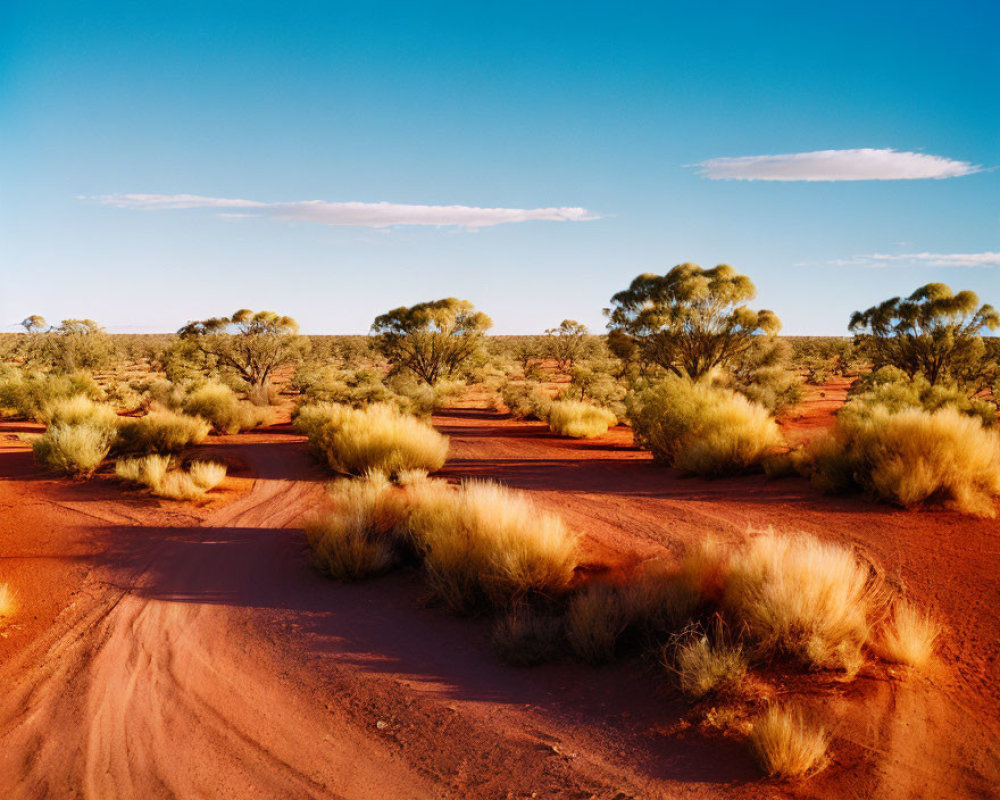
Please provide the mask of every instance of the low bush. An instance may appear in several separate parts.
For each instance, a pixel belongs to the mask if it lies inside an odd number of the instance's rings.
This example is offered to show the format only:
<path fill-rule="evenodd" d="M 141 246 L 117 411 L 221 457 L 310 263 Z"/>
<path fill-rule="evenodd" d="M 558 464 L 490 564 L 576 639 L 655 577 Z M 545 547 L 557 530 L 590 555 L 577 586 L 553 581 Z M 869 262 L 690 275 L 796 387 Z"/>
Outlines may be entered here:
<path fill-rule="evenodd" d="M 36 462 L 54 471 L 73 476 L 86 476 L 92 474 L 102 463 L 110 451 L 114 438 L 114 431 L 102 425 L 86 422 L 74 425 L 57 423 L 49 426 L 46 431 L 32 441 L 33 454 Z"/>
<path fill-rule="evenodd" d="M 115 465 L 115 473 L 120 479 L 146 486 L 156 496 L 168 499 L 186 500 L 197 499 L 222 482 L 227 470 L 225 465 L 213 462 L 201 461 L 193 462 L 187 471 L 170 469 L 171 457 L 167 455 L 152 454 L 143 456 L 118 459 Z"/>
<path fill-rule="evenodd" d="M 139 418 L 124 418 L 120 420 L 115 448 L 120 453 L 176 453 L 188 446 L 203 442 L 210 432 L 210 423 L 204 419 L 170 411 L 155 411 Z"/>
<path fill-rule="evenodd" d="M 616 587 L 595 583 L 572 596 L 566 615 L 566 634 L 573 652 L 582 660 L 593 663 L 607 662 L 613 660 L 618 641 L 632 620 L 633 612 L 628 593 Z"/>
<path fill-rule="evenodd" d="M 528 381 L 526 382 L 508 382 L 501 389 L 501 401 L 513 417 L 520 419 L 534 419 L 543 420 L 547 419 L 553 402 L 550 394 L 539 384 Z"/>
<path fill-rule="evenodd" d="M 936 641 L 941 631 L 940 626 L 935 620 L 906 601 L 898 601 L 894 606 L 884 628 L 880 648 L 882 656 L 892 662 L 920 668 L 928 662 L 933 654 Z"/>
<path fill-rule="evenodd" d="M 185 413 L 201 417 L 208 421 L 217 432 L 225 434 L 233 434 L 254 428 L 264 423 L 268 417 L 268 411 L 240 400 L 233 390 L 220 383 L 207 382 L 194 389 L 183 400 L 181 406 Z"/>
<path fill-rule="evenodd" d="M 741 644 L 729 642 L 719 626 L 714 637 L 696 628 L 681 634 L 673 644 L 664 651 L 663 664 L 676 675 L 681 691 L 690 697 L 698 699 L 710 693 L 738 693 L 746 680 L 748 663 Z"/>
<path fill-rule="evenodd" d="M 92 377 L 84 373 L 62 374 L 26 374 L 16 368 L 0 372 L 0 410 L 6 409 L 29 419 L 40 419 L 44 409 L 59 401 L 81 396 L 94 400 L 100 400 L 103 393 Z"/>
<path fill-rule="evenodd" d="M 787 654 L 813 667 L 842 669 L 849 675 L 854 675 L 863 661 L 862 650 L 869 638 L 869 618 L 876 598 L 868 567 L 849 549 L 802 534 L 792 536 L 768 533 L 753 539 L 748 548 L 730 558 L 725 579 L 724 607 L 733 618 L 735 629 L 744 626 L 763 652 Z"/>
<path fill-rule="evenodd" d="M 73 426 L 86 423 L 92 426 L 114 431 L 119 419 L 114 409 L 107 405 L 96 403 L 84 395 L 73 395 L 75 396 L 54 401 L 45 405 L 43 409 L 38 413 L 37 418 L 49 425 L 64 425 Z"/>
<path fill-rule="evenodd" d="M 454 491 L 445 485 L 430 482 L 411 488 L 410 532 L 432 588 L 437 596 L 454 610 L 467 612 L 483 606 L 504 607 L 532 593 L 552 595 L 564 591 L 573 577 L 576 562 L 576 536 L 568 531 L 560 517 L 537 509 L 528 496 L 491 483 L 467 482 Z"/>
<path fill-rule="evenodd" d="M 858 380 L 852 389 L 843 413 L 865 416 L 882 407 L 893 413 L 908 409 L 917 409 L 932 412 L 945 408 L 951 408 L 964 415 L 976 418 L 986 427 L 994 427 L 997 421 L 997 407 L 985 399 L 970 396 L 968 391 L 956 385 L 940 383 L 932 384 L 920 374 L 910 377 L 898 367 L 885 366 L 866 375 Z"/>
<path fill-rule="evenodd" d="M 616 415 L 607 409 L 597 407 L 586 402 L 563 400 L 551 403 L 548 420 L 550 430 L 559 435 L 574 438 L 589 438 L 606 433 L 609 428 L 617 423 Z"/>
<path fill-rule="evenodd" d="M 753 403 L 741 395 L 709 384 L 671 376 L 631 398 L 629 414 L 638 444 L 652 451 L 655 458 L 685 472 L 711 477 L 742 472 L 758 467 L 763 459 L 781 445 L 782 439 L 776 423 L 765 407 Z"/>
<path fill-rule="evenodd" d="M 509 612 L 499 617 L 494 626 L 492 637 L 492 644 L 500 658 L 506 663 L 516 666 L 531 666 L 555 660 L 561 656 L 564 648 L 565 638 L 564 626 L 561 618 L 553 614 L 538 611 L 526 604 L 516 604 Z"/>
<path fill-rule="evenodd" d="M 829 737 L 824 729 L 809 722 L 800 709 L 771 705 L 754 723 L 750 741 L 752 749 L 765 772 L 769 775 L 777 777 L 801 777 L 818 771 L 826 765 Z"/>
<path fill-rule="evenodd" d="M 946 407 L 932 413 L 912 408 L 893 413 L 881 405 L 862 413 L 841 413 L 831 435 L 812 444 L 799 457 L 800 469 L 820 488 L 826 491 L 864 490 L 876 497 L 907 508 L 925 502 L 937 502 L 966 513 L 993 517 L 996 513 L 995 499 L 1000 495 L 1000 441 L 996 433 L 984 428 L 976 418 L 965 415 L 953 408 Z"/>
<path fill-rule="evenodd" d="M 335 509 L 307 519 L 304 526 L 307 540 L 312 550 L 315 563 L 325 572 L 336 579 L 344 581 L 356 580 L 385 572 L 398 562 L 401 550 L 400 543 L 404 540 L 406 516 L 406 501 L 401 492 L 395 489 L 383 478 L 376 476 L 363 480 L 339 482 L 330 487 L 329 493 Z"/>
<path fill-rule="evenodd" d="M 296 428 L 307 436 L 314 451 L 323 458 L 331 469 L 342 474 L 362 475 L 375 470 L 391 478 L 410 470 L 436 471 L 444 465 L 448 450 L 448 439 L 428 424 L 389 405 L 374 405 L 360 410 L 334 404 L 302 408 L 296 419 Z"/>

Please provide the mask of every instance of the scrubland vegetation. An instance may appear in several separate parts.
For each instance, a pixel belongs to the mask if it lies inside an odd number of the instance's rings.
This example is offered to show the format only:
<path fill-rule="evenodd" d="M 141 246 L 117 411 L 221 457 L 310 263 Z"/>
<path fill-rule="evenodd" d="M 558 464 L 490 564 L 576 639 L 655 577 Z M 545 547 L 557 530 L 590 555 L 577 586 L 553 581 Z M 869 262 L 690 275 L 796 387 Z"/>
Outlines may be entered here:
<path fill-rule="evenodd" d="M 125 481 L 145 486 L 156 496 L 175 500 L 190 500 L 198 498 L 221 483 L 225 478 L 227 471 L 226 466 L 220 463 L 205 461 L 193 461 L 186 470 L 181 468 L 171 469 L 172 461 L 171 456 L 153 454 L 144 456 L 119 459 L 115 465 L 115 475 Z"/>
<path fill-rule="evenodd" d="M 612 426 L 617 423 L 617 417 L 609 410 L 582 401 L 562 400 L 552 403 L 549 409 L 548 418 L 549 427 L 554 433 L 572 438 L 590 438 L 603 434 Z"/>
<path fill-rule="evenodd" d="M 830 738 L 823 728 L 808 720 L 801 709 L 772 705 L 754 722 L 751 740 L 752 746 L 764 771 L 773 776 L 784 777 L 800 777 L 819 770 L 827 763 L 827 751 Z"/>

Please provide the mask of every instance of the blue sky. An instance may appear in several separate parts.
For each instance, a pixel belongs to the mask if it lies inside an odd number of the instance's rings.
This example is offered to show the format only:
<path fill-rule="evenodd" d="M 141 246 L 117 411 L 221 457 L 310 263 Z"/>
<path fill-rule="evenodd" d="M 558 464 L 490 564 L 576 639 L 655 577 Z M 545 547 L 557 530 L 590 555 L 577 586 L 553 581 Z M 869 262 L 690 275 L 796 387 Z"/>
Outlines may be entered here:
<path fill-rule="evenodd" d="M 777 311 L 788 334 L 844 334 L 850 312 L 934 280 L 975 291 L 1000 306 L 1000 5 L 995 2 L 887 3 L 318 3 L 52 3 L 7 1 L 0 10 L 0 325 L 7 329 L 29 314 L 95 318 L 114 331 L 165 331 L 240 307 L 267 308 L 297 317 L 307 333 L 362 333 L 376 315 L 394 306 L 451 295 L 470 299 L 494 317 L 496 333 L 536 333 L 570 316 L 600 331 L 609 297 L 641 272 L 664 272 L 679 262 L 730 263 L 758 284 L 757 305 Z M 776 160 L 758 157 L 836 151 Z"/>

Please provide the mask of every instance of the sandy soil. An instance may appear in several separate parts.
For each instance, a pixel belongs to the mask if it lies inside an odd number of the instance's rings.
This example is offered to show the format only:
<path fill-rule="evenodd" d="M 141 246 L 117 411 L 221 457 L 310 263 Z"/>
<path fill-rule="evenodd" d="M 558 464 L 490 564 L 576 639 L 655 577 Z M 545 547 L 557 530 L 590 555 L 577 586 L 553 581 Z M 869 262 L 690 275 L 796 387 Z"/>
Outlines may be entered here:
<path fill-rule="evenodd" d="M 626 428 L 583 443 L 557 439 L 540 424 L 508 420 L 492 412 L 468 409 L 443 413 L 435 422 L 453 438 L 445 478 L 490 477 L 527 491 L 583 532 L 592 569 L 622 568 L 709 534 L 734 542 L 752 528 L 802 530 L 865 547 L 921 603 L 935 607 L 948 625 L 939 661 L 922 677 L 869 669 L 850 685 L 791 680 L 776 690 L 800 695 L 820 712 L 835 733 L 833 766 L 808 782 L 763 781 L 740 742 L 683 731 L 687 707 L 650 665 L 633 661 L 599 669 L 568 663 L 521 670 L 500 665 L 489 649 L 487 627 L 426 605 L 418 575 L 405 572 L 362 584 L 338 585 L 312 570 L 296 522 L 322 501 L 323 476 L 299 438 L 280 427 L 249 435 L 213 438 L 210 452 L 234 465 L 222 498 L 204 506 L 156 501 L 105 478 L 82 484 L 50 479 L 35 469 L 24 445 L 7 437 L 30 426 L 0 425 L 0 578 L 17 586 L 23 610 L 0 644 L 0 782 L 9 798 L 64 797 L 615 798 L 638 797 L 991 797 L 1000 783 L 1000 570 L 997 524 L 940 511 L 899 511 L 855 498 L 823 498 L 798 478 L 769 482 L 756 476 L 709 482 L 678 477 L 633 448 Z M 788 418 L 789 437 L 808 437 L 828 424 L 839 387 L 816 390 Z"/>

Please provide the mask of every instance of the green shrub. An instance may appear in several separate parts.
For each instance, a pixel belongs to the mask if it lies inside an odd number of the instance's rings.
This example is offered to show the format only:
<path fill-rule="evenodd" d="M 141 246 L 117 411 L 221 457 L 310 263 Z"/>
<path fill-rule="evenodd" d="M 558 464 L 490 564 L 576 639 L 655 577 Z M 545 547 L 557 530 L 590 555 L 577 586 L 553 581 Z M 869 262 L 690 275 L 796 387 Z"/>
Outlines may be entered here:
<path fill-rule="evenodd" d="M 1000 442 L 993 431 L 985 429 L 976 418 L 965 415 L 950 406 L 931 413 L 911 407 L 893 414 L 884 405 L 866 408 L 864 413 L 841 413 L 831 435 L 819 440 L 798 456 L 799 468 L 824 491 L 842 491 L 860 488 L 881 499 L 906 507 L 926 502 L 939 502 L 962 512 L 991 517 L 996 515 L 995 501 L 1000 494 Z"/>
<path fill-rule="evenodd" d="M 559 435 L 574 438 L 590 438 L 604 433 L 618 421 L 615 414 L 606 409 L 597 407 L 586 402 L 563 400 L 551 403 L 548 419 L 550 430 Z"/>
<path fill-rule="evenodd" d="M 103 393 L 93 378 L 84 373 L 64 374 L 26 374 L 16 368 L 0 372 L 0 410 L 6 409 L 26 418 L 40 420 L 45 409 L 57 402 L 79 396 L 94 400 L 100 400 Z"/>
<path fill-rule="evenodd" d="M 764 407 L 751 402 L 741 395 L 708 384 L 670 376 L 633 397 L 630 404 L 630 416 L 637 443 L 652 451 L 656 459 L 686 472 L 711 477 L 743 472 L 759 466 L 763 459 L 781 445 L 782 439 L 776 423 Z"/>
<path fill-rule="evenodd" d="M 205 418 L 217 432 L 227 434 L 233 434 L 254 428 L 262 424 L 267 418 L 267 411 L 240 400 L 230 388 L 220 383 L 207 382 L 196 388 L 185 397 L 182 403 L 182 408 L 185 413 Z"/>
<path fill-rule="evenodd" d="M 84 476 L 90 475 L 98 468 L 109 453 L 114 437 L 114 431 L 102 425 L 86 422 L 75 425 L 57 424 L 49 426 L 45 432 L 33 440 L 32 447 L 36 462 L 54 471 L 69 475 Z"/>
<path fill-rule="evenodd" d="M 547 419 L 552 403 L 552 398 L 538 383 L 528 382 L 508 382 L 501 388 L 501 398 L 502 402 L 512 416 L 519 419 L 534 419 L 543 420 Z"/>
<path fill-rule="evenodd" d="M 190 445 L 202 443 L 209 434 L 210 424 L 204 419 L 170 411 L 155 411 L 139 418 L 123 418 L 120 422 L 115 448 L 120 453 L 176 453 Z"/>
<path fill-rule="evenodd" d="M 997 421 L 997 408 L 987 400 L 970 396 L 968 392 L 953 384 L 939 383 L 933 385 L 920 374 L 912 378 L 896 367 L 887 366 L 879 369 L 861 378 L 855 385 L 841 414 L 865 416 L 873 414 L 877 408 L 882 407 L 892 413 L 908 409 L 918 409 L 931 412 L 944 408 L 952 408 L 964 415 L 977 418 L 986 427 L 994 427 Z"/>
<path fill-rule="evenodd" d="M 373 405 L 361 410 L 334 404 L 300 408 L 296 421 L 297 429 L 307 436 L 314 451 L 324 459 L 331 469 L 342 474 L 361 475 L 374 471 L 381 472 L 390 478 L 409 470 L 436 471 L 444 465 L 448 450 L 448 439 L 428 424 L 389 405 Z"/>

